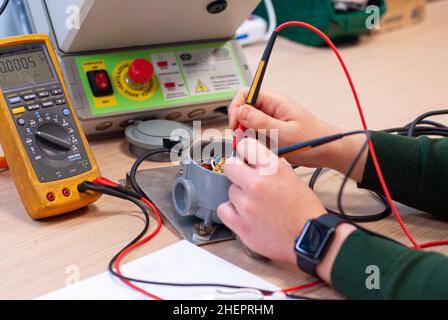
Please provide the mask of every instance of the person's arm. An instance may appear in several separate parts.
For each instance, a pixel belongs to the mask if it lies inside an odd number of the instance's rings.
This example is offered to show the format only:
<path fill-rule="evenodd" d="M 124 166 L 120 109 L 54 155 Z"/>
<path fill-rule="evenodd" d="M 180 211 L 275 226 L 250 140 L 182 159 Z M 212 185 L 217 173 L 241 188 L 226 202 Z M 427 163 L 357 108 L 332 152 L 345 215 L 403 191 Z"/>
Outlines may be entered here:
<path fill-rule="evenodd" d="M 393 242 L 355 229 L 348 225 L 341 225 L 337 230 L 335 240 L 322 263 L 318 266 L 318 275 L 348 298 L 358 299 L 448 299 L 448 258 L 439 254 L 414 250 Z M 448 189 L 444 186 L 448 178 L 448 139 L 411 138 L 378 132 L 372 132 L 372 141 L 387 184 L 394 200 L 432 214 L 448 218 Z M 359 187 L 382 193 L 370 153 L 366 152 L 352 177 L 359 182 Z M 360 141 L 346 140 L 344 150 L 350 145 L 359 145 Z M 341 166 L 350 161 L 341 155 L 339 158 Z M 344 171 L 343 167 L 339 167 L 340 171 Z M 378 279 L 375 278 L 377 271 Z"/>
<path fill-rule="evenodd" d="M 245 159 L 230 158 L 224 167 L 224 172 L 232 182 L 229 192 L 229 201 L 220 205 L 218 209 L 218 214 L 222 221 L 237 234 L 240 239 L 253 251 L 272 259 L 285 261 L 295 265 L 297 256 L 294 251 L 294 242 L 309 219 L 314 219 L 325 213 L 324 206 L 313 192 L 296 174 L 284 159 L 280 159 L 263 145 L 252 139 L 244 139 L 239 144 L 237 153 Z M 355 226 L 345 223 L 337 227 L 333 242 L 316 271 L 321 278 L 349 298 L 367 299 L 448 298 L 448 258 L 437 254 L 415 251 L 394 242 L 359 231 Z M 369 279 L 369 267 L 377 270 L 378 282 Z M 366 283 L 373 286 L 371 289 Z"/>
<path fill-rule="evenodd" d="M 335 238 L 327 254 L 317 270 L 320 277 L 349 299 L 448 299 L 448 258 L 440 254 L 413 250 L 389 240 L 369 234 L 363 231 L 357 230 L 352 225 L 345 224 L 338 226 Z"/>
<path fill-rule="evenodd" d="M 394 200 L 427 212 L 448 218 L 448 189 L 445 185 L 448 178 L 448 139 L 411 138 L 378 132 L 372 132 L 372 139 L 380 164 Z M 241 90 L 235 98 L 229 108 L 230 128 L 235 128 L 238 122 L 249 128 L 256 130 L 267 129 L 268 136 L 271 129 L 276 129 L 278 134 L 278 142 L 280 147 L 286 145 L 346 131 L 319 119 L 293 101 L 281 95 L 269 92 L 261 92 L 257 101 L 257 108 L 243 106 L 248 90 Z M 291 163 L 308 167 L 325 167 L 346 173 L 354 158 L 366 140 L 364 135 L 356 135 L 286 158 Z M 352 175 L 353 179 L 360 183 L 358 186 L 382 193 L 368 149 L 361 158 Z"/>
<path fill-rule="evenodd" d="M 400 136 L 379 132 L 373 132 L 371 138 L 382 170 L 393 199 L 408 206 L 442 217 L 448 217 L 448 139 L 431 139 L 426 137 L 412 138 Z M 382 193 L 382 189 L 379 183 L 370 154 L 365 164 L 364 172 L 359 187 Z"/>
<path fill-rule="evenodd" d="M 334 241 L 317 270 L 319 276 L 349 298 L 448 298 L 448 258 L 437 254 L 415 251 L 390 241 L 360 231 L 350 224 L 343 224 L 337 227 Z M 261 168 L 255 169 L 245 165 L 227 164 L 224 171 L 233 184 L 229 193 L 229 201 L 218 208 L 218 214 L 223 222 L 235 232 L 252 250 L 273 259 L 282 260 L 294 264 L 296 257 L 292 244 L 308 219 L 312 219 L 324 213 L 324 207 L 317 197 L 291 170 L 286 168 L 284 161 L 280 161 L 280 170 L 272 176 L 257 173 Z M 406 143 L 399 148 L 396 140 L 393 144 L 378 143 L 381 133 L 373 133 L 373 141 L 387 182 L 395 198 L 410 205 L 412 196 L 403 197 L 401 187 L 403 175 L 411 172 L 408 158 L 419 157 L 418 168 L 420 175 L 413 178 L 417 183 L 424 173 L 425 184 L 438 183 L 431 185 L 424 195 L 440 193 L 427 211 L 441 214 L 439 201 L 447 201 L 446 187 L 441 181 L 448 181 L 446 167 L 448 153 L 446 148 L 447 140 L 427 140 L 405 138 L 387 135 L 387 139 L 405 139 Z M 235 98 L 229 109 L 230 125 L 234 129 L 238 121 L 251 129 L 278 129 L 280 146 L 344 131 L 320 120 L 289 99 L 280 95 L 265 92 L 260 95 L 255 108 L 244 106 L 246 91 L 241 91 Z M 309 167 L 326 167 L 345 173 L 364 142 L 366 137 L 357 135 L 288 158 L 289 162 Z M 361 186 L 381 192 L 367 149 L 362 156 L 352 175 Z M 370 266 L 377 266 L 380 272 L 380 289 L 368 290 L 365 285 L 369 275 L 366 268 Z M 407 143 L 430 157 L 431 161 L 421 154 L 412 154 Z M 411 187 L 412 192 L 419 192 L 419 188 Z M 424 168 L 428 162 L 432 167 Z M 423 147 L 419 143 L 429 144 Z M 271 153 L 270 158 L 275 159 Z"/>

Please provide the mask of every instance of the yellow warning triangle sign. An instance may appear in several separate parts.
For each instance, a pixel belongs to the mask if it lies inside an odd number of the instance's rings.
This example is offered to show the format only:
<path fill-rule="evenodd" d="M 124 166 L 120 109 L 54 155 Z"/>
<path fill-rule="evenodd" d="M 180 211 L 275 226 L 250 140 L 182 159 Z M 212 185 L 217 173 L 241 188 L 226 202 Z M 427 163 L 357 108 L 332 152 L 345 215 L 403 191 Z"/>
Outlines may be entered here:
<path fill-rule="evenodd" d="M 210 92 L 209 91 L 209 89 L 205 83 L 199 79 L 197 82 L 196 91 L 198 93 Z"/>

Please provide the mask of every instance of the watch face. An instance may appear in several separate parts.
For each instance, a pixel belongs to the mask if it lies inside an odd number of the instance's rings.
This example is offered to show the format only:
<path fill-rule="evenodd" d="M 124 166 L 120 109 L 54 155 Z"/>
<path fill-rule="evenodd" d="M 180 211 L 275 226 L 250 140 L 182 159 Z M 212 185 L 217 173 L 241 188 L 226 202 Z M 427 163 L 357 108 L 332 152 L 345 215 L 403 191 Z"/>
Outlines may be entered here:
<path fill-rule="evenodd" d="M 309 257 L 313 259 L 319 259 L 326 244 L 332 233 L 333 229 L 329 229 L 327 226 L 323 225 L 318 222 L 311 220 L 306 224 L 302 233 L 296 244 L 296 250 Z"/>

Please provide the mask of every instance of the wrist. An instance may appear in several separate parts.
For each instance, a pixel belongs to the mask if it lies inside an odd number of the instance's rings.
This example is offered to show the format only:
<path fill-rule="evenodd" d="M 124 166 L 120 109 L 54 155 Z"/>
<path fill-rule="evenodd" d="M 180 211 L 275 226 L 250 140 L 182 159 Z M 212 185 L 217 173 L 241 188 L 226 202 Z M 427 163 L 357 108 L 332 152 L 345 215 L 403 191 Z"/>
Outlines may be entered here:
<path fill-rule="evenodd" d="M 340 146 L 341 139 L 333 142 L 322 145 L 305 152 L 290 156 L 286 159 L 291 163 L 311 168 L 316 168 L 320 167 L 329 168 L 336 170 L 343 161 L 342 158 L 344 146 Z M 283 144 L 284 145 L 295 143 L 298 141 L 303 141 L 344 133 L 343 129 L 321 122 L 314 124 L 315 130 L 312 135 L 310 133 L 305 136 L 301 135 L 294 139 Z M 309 126 L 313 128 L 313 125 Z"/>
<path fill-rule="evenodd" d="M 348 223 L 343 223 L 336 228 L 335 234 L 333 240 L 324 257 L 317 267 L 316 271 L 318 275 L 322 280 L 331 285 L 331 273 L 333 266 L 338 254 L 344 243 L 347 238 L 356 230 L 355 226 Z"/>
<path fill-rule="evenodd" d="M 328 167 L 341 173 L 346 174 L 350 166 L 359 152 L 363 146 L 366 140 L 365 135 L 358 134 L 360 135 L 355 135 L 346 137 L 340 140 L 333 144 L 332 152 L 329 156 L 331 160 L 330 166 Z M 368 148 L 366 148 L 351 174 L 351 178 L 358 182 L 361 182 L 363 175 L 368 154 Z"/>
<path fill-rule="evenodd" d="M 299 268 L 306 273 L 321 278 L 326 282 L 330 282 L 331 270 L 337 255 L 344 242 L 347 238 L 356 228 L 346 220 L 338 215 L 326 213 L 315 219 L 310 219 L 303 228 L 295 243 L 295 250 L 297 257 L 296 261 Z"/>

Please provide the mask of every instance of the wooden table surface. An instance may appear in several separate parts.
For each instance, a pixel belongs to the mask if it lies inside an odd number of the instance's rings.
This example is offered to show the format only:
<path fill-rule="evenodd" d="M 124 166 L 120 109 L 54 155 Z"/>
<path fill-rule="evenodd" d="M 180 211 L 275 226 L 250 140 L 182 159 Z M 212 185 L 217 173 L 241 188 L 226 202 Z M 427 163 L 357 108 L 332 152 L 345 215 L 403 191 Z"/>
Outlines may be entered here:
<path fill-rule="evenodd" d="M 2 171 L 0 178 L 0 298 L 33 298 L 64 286 L 73 280 L 73 270 L 78 270 L 81 280 L 105 271 L 110 258 L 139 232 L 142 227 L 141 216 L 134 206 L 124 201 L 104 197 L 94 205 L 80 211 L 44 221 L 33 221 L 26 214 L 17 193 L 9 171 Z M 344 46 L 341 50 L 356 83 L 370 128 L 377 129 L 403 125 L 421 113 L 431 110 L 448 107 L 448 21 L 445 16 L 448 11 L 448 1 L 439 1 L 430 4 L 425 22 L 416 26 L 371 37 L 365 37 L 356 45 Z M 281 92 L 292 97 L 323 119 L 349 129 L 361 127 L 352 96 L 340 67 L 335 58 L 328 49 L 307 47 L 279 38 L 263 87 Z M 313 280 L 293 267 L 278 263 L 264 263 L 254 260 L 245 254 L 243 247 L 235 240 L 203 247 L 211 252 L 281 287 L 297 285 Z M 94 153 L 104 176 L 114 179 L 122 179 L 135 159 L 129 154 L 124 138 L 91 142 Z M 411 232 L 419 242 L 448 238 L 447 225 L 415 210 L 399 205 L 399 210 Z M 348 210 L 359 212 L 372 212 L 381 208 L 364 192 L 352 187 L 348 189 L 345 201 Z M 317 184 L 318 193 L 326 204 L 333 207 L 341 176 L 328 172 Z M 146 246 L 131 256 L 131 260 L 179 241 L 179 237 L 164 227 L 159 235 Z M 405 238 L 394 218 L 390 217 L 385 221 L 367 225 L 371 229 L 404 242 Z M 264 46 L 260 44 L 244 48 L 251 70 L 255 69 Z M 313 296 L 329 298 L 341 297 L 327 286 L 307 291 Z M 305 180 L 309 178 L 309 171 L 298 170 Z M 227 124 L 222 123 L 213 125 L 222 130 Z M 448 253 L 448 249 L 438 247 L 439 252 Z M 149 164 L 145 167 L 155 167 L 162 164 Z"/>

